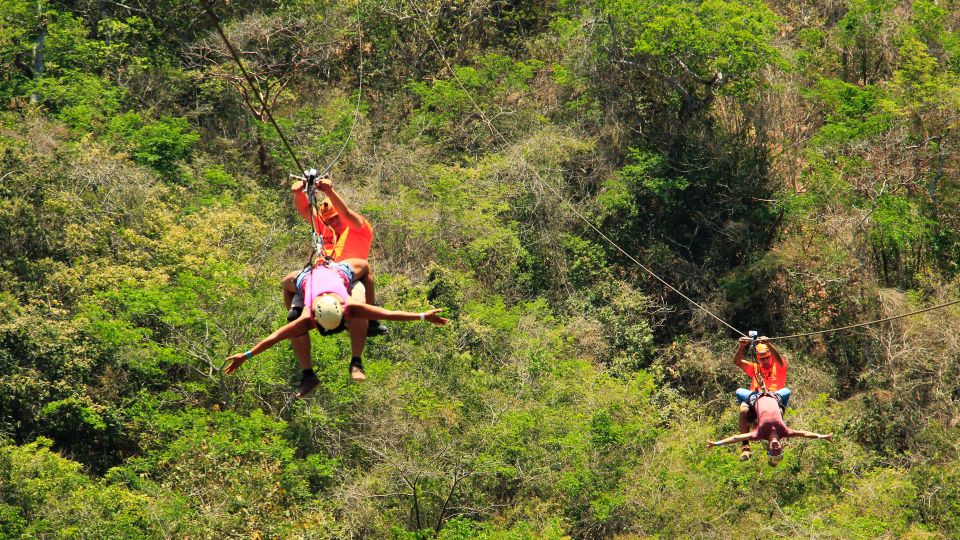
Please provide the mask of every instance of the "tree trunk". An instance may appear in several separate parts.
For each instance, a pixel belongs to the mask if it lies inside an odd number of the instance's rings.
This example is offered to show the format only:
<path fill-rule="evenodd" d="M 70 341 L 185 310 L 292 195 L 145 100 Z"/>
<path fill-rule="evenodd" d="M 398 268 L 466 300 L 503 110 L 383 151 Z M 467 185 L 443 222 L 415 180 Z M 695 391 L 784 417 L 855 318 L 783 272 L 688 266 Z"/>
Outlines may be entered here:
<path fill-rule="evenodd" d="M 422 529 L 422 522 L 420 513 L 418 493 L 415 482 L 412 486 L 413 508 L 415 520 L 415 525 L 417 530 Z"/>
<path fill-rule="evenodd" d="M 845 47 L 841 55 L 842 74 L 842 78 L 844 82 L 849 82 L 849 71 L 848 67 L 849 61 L 849 53 Z"/>
<path fill-rule="evenodd" d="M 868 72 L 868 52 L 865 38 L 861 37 L 857 39 L 861 55 L 860 60 L 860 68 L 862 84 L 863 86 L 867 86 Z"/>
<path fill-rule="evenodd" d="M 99 17 L 97 25 L 99 25 L 99 21 L 103 21 L 109 18 L 109 5 L 107 0 L 100 0 L 99 5 Z M 109 30 L 109 26 L 107 26 L 107 31 L 104 33 L 103 40 L 106 46 L 110 46 L 111 42 L 111 33 Z"/>
<path fill-rule="evenodd" d="M 44 73 L 44 61 L 45 43 L 47 35 L 47 22 L 44 14 L 42 11 L 42 4 L 38 1 L 39 21 L 40 26 L 33 50 L 33 59 L 32 74 L 34 82 L 38 82 Z M 40 98 L 36 91 L 31 93 L 30 104 L 37 104 Z"/>
<path fill-rule="evenodd" d="M 258 132 L 255 136 L 256 137 L 258 164 L 259 173 L 264 176 L 269 176 L 271 171 L 269 164 L 269 154 L 265 142 Z"/>
<path fill-rule="evenodd" d="M 878 250 L 881 259 L 884 283 L 885 286 L 889 286 L 890 281 L 889 278 L 889 274 L 888 259 L 886 254 L 886 250 L 882 246 L 878 248 Z"/>

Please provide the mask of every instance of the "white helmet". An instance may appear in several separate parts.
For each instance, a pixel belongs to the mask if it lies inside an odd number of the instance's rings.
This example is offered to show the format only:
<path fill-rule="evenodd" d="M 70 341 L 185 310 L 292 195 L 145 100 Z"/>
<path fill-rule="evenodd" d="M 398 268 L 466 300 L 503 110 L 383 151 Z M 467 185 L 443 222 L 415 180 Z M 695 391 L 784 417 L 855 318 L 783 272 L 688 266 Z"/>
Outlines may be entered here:
<path fill-rule="evenodd" d="M 313 315 L 318 325 L 327 330 L 336 330 L 341 324 L 343 316 L 343 309 L 339 300 L 333 294 L 324 294 L 316 298 L 313 305 Z"/>

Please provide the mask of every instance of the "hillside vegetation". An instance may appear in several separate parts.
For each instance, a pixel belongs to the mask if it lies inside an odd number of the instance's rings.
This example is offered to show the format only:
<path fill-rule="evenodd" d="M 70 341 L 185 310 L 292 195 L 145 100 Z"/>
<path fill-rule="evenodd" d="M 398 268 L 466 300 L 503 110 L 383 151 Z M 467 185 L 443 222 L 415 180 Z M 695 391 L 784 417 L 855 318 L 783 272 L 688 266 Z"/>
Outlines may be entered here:
<path fill-rule="evenodd" d="M 287 181 L 296 168 L 199 2 L 184 0 L 0 0 L 0 538 L 367 538 L 420 539 L 629 538 L 960 538 L 960 305 L 860 329 L 777 342 L 790 361 L 790 426 L 834 435 L 834 444 L 791 439 L 780 467 L 769 467 L 761 452 L 742 464 L 734 448 L 705 450 L 705 442 L 737 432 L 733 391 L 748 380 L 732 363 L 737 334 L 659 283 L 588 225 L 735 328 L 773 336 L 828 329 L 960 299 L 960 3 L 955 0 L 612 0 L 511 2 L 498 0 L 234 0 L 216 7 L 274 115 L 306 166 L 323 169 L 346 144 L 331 174 L 340 194 L 375 225 L 373 264 L 379 303 L 391 309 L 444 308 L 448 326 L 396 323 L 366 346 L 367 383 L 348 382 L 349 337 L 312 338 L 315 370 L 323 383 L 307 400 L 292 398 L 300 373 L 288 344 L 275 347 L 226 377 L 223 362 L 286 322 L 279 280 L 309 259 L 309 228 L 293 207 Z"/>

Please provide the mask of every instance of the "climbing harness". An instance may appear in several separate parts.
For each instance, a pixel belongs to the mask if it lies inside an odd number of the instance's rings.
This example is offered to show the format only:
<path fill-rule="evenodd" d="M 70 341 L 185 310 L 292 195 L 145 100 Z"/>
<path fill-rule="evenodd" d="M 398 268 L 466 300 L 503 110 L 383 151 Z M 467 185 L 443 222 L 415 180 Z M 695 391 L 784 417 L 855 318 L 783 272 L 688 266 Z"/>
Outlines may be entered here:
<path fill-rule="evenodd" d="M 771 397 L 776 400 L 781 410 L 781 414 L 783 414 L 785 410 L 785 406 L 780 395 L 773 392 L 764 391 L 762 392 L 758 392 L 751 395 L 748 400 L 748 405 L 755 416 L 759 414 L 756 409 L 756 405 L 760 398 L 766 396 Z"/>

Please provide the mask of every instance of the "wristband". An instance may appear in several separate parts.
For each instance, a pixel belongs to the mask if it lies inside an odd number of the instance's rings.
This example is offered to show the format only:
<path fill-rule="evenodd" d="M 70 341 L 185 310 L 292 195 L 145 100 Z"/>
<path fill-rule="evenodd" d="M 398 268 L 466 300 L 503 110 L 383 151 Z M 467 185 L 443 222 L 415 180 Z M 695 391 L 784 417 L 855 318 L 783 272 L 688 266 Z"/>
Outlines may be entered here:
<path fill-rule="evenodd" d="M 252 350 L 249 350 L 244 353 L 244 356 L 248 359 L 252 358 L 253 354 L 252 355 Z"/>
<path fill-rule="evenodd" d="M 426 313 L 425 312 L 421 312 L 420 314 L 419 312 L 419 317 L 421 321 L 425 320 Z"/>

